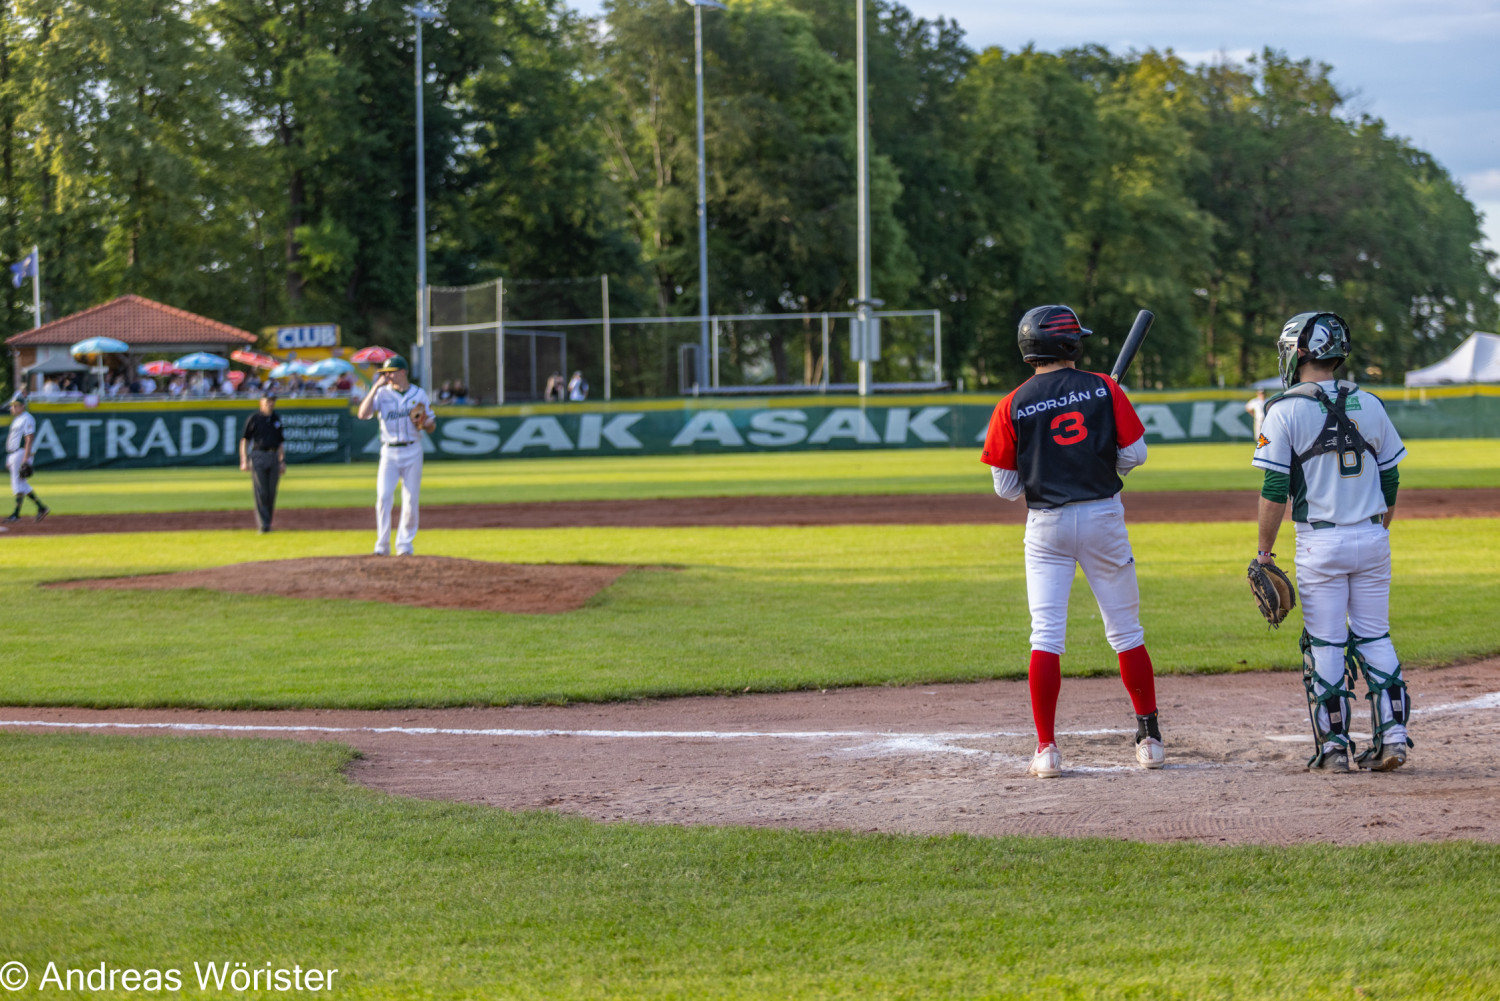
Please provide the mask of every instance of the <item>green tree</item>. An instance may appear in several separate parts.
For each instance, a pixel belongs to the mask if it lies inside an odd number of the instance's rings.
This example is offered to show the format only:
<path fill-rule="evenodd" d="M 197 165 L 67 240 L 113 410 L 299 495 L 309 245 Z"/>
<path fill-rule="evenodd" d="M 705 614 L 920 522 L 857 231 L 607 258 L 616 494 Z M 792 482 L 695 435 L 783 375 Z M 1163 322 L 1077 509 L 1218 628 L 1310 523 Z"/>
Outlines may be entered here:
<path fill-rule="evenodd" d="M 810 17 L 783 0 L 736 0 L 726 11 L 704 17 L 710 276 L 715 311 L 745 313 L 844 309 L 855 288 L 854 84 L 851 65 L 840 64 L 820 45 Z M 619 0 L 609 6 L 605 65 L 615 92 L 615 112 L 605 128 L 614 148 L 613 174 L 627 193 L 644 252 L 656 275 L 658 309 L 686 313 L 697 301 L 695 100 L 691 11 L 668 0 Z M 915 280 L 915 263 L 893 209 L 902 189 L 889 159 L 877 154 L 871 157 L 872 264 L 877 287 L 890 297 L 900 296 Z M 768 346 L 777 382 L 791 381 L 791 366 L 783 326 L 771 327 Z M 803 334 L 804 360 L 810 352 L 811 328 Z"/>
<path fill-rule="evenodd" d="M 1158 318 L 1134 365 L 1133 379 L 1145 385 L 1180 384 L 1195 366 L 1200 344 L 1193 306 L 1193 292 L 1211 231 L 1210 220 L 1194 201 L 1187 187 L 1199 159 L 1184 121 L 1197 110 L 1190 99 L 1190 73 L 1177 57 L 1150 52 L 1120 59 L 1096 48 L 1063 54 L 1073 73 L 1094 91 L 1098 141 L 1089 145 L 1092 157 L 1083 190 L 1069 202 L 1066 273 L 1070 297 L 1082 306 L 1097 336 L 1086 342 L 1085 364 L 1107 372 L 1138 309 L 1151 308 Z"/>
<path fill-rule="evenodd" d="M 901 188 L 891 210 L 911 258 L 896 274 L 875 268 L 874 291 L 892 307 L 942 309 L 945 358 L 964 359 L 976 337 L 967 299 L 970 251 L 982 233 L 972 200 L 974 185 L 973 165 L 965 155 L 967 144 L 964 81 L 976 58 L 957 23 L 946 19 L 926 20 L 891 0 L 869 0 L 866 25 L 871 149 L 892 166 Z M 794 0 L 794 5 L 809 15 L 821 46 L 852 74 L 855 60 L 855 5 L 845 0 Z M 887 358 L 926 349 L 926 343 L 896 341 L 887 344 Z"/>
<path fill-rule="evenodd" d="M 1203 114 L 1190 121 L 1208 165 L 1195 186 L 1199 202 L 1217 221 L 1205 276 L 1207 363 L 1211 375 L 1245 382 L 1274 371 L 1274 342 L 1283 320 L 1311 308 L 1339 310 L 1351 323 L 1358 348 L 1358 375 L 1397 380 L 1406 369 L 1446 350 L 1478 323 L 1495 316 L 1495 292 L 1473 207 L 1431 158 L 1388 136 L 1378 119 L 1343 117 L 1345 98 L 1330 81 L 1331 67 L 1267 50 L 1247 65 L 1209 66 L 1198 77 Z"/>

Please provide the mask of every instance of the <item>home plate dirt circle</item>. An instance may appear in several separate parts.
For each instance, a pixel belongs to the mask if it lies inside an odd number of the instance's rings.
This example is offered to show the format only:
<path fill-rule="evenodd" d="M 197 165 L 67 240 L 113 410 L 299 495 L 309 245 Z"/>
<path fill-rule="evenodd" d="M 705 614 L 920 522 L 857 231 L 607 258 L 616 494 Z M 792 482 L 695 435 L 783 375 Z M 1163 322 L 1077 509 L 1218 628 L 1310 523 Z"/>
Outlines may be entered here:
<path fill-rule="evenodd" d="M 1157 684 L 1169 765 L 1151 773 L 1134 765 L 1132 710 L 1118 678 L 1064 678 L 1058 722 L 1065 772 L 1059 779 L 1039 780 L 1024 775 L 1033 740 L 1026 683 L 1019 681 L 645 700 L 623 703 L 434 710 L 254 712 L 0 708 L 0 730 L 334 740 L 363 752 L 348 768 L 353 781 L 395 794 L 518 809 L 546 809 L 600 820 L 689 825 L 734 825 L 932 834 L 1093 836 L 1157 842 L 1192 841 L 1212 844 L 1472 840 L 1500 843 L 1500 658 L 1456 667 L 1411 670 L 1414 750 L 1406 767 L 1391 773 L 1322 774 L 1303 770 L 1311 746 L 1300 678 L 1295 672 L 1161 676 Z"/>
<path fill-rule="evenodd" d="M 435 608 L 538 614 L 569 612 L 583 607 L 589 599 L 635 567 L 587 564 L 513 564 L 427 556 L 344 556 L 249 562 L 175 573 L 55 582 L 44 586 L 55 588 L 145 590 L 199 588 L 223 592 L 303 598 L 375 601 Z"/>

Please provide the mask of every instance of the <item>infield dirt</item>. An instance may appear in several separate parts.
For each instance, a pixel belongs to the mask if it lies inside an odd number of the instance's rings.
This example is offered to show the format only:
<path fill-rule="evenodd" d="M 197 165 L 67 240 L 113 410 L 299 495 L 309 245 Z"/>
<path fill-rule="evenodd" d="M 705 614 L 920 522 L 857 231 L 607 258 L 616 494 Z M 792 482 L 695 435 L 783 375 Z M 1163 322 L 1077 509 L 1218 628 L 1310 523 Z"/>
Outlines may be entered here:
<path fill-rule="evenodd" d="M 560 613 L 582 608 L 590 598 L 634 567 L 596 564 L 513 564 L 427 556 L 344 556 L 249 562 L 175 573 L 53 582 L 42 586 L 63 589 L 156 590 L 198 588 L 223 592 L 319 599 L 365 600 L 434 608 L 537 614 Z"/>
<path fill-rule="evenodd" d="M 476 505 L 424 505 L 421 510 L 423 529 L 891 524 L 1024 524 L 1026 506 L 999 501 L 992 493 L 948 494 L 704 497 L 630 500 L 503 503 Z M 124 532 L 194 531 L 255 528 L 255 515 L 248 507 L 243 511 L 206 511 L 87 515 L 55 514 L 39 524 L 24 520 L 12 527 L 16 536 Z M 1129 522 L 1182 522 L 1255 521 L 1258 494 L 1254 491 L 1126 492 L 1122 496 Z M 1500 488 L 1402 490 L 1397 510 L 1400 518 L 1500 517 Z M 374 530 L 373 508 L 284 508 L 275 515 L 276 530 Z"/>
<path fill-rule="evenodd" d="M 1303 767 L 1311 745 L 1300 679 L 1296 673 L 1158 677 L 1158 692 L 1169 766 L 1150 773 L 1133 764 L 1131 708 L 1118 678 L 1064 679 L 1058 722 L 1065 774 L 1044 781 L 1024 775 L 1032 743 L 1027 685 L 1014 681 L 537 707 L 440 710 L 247 712 L 2 708 L 0 729 L 52 733 L 79 725 L 109 733 L 226 735 L 345 741 L 364 753 L 349 769 L 354 781 L 391 793 L 517 809 L 547 809 L 601 820 L 941 834 L 1090 836 L 1149 841 L 1274 844 L 1452 840 L 1500 841 L 1500 658 L 1468 665 L 1411 672 L 1416 747 L 1407 766 L 1392 773 L 1309 774 Z M 1368 718 L 1360 702 L 1355 731 Z"/>

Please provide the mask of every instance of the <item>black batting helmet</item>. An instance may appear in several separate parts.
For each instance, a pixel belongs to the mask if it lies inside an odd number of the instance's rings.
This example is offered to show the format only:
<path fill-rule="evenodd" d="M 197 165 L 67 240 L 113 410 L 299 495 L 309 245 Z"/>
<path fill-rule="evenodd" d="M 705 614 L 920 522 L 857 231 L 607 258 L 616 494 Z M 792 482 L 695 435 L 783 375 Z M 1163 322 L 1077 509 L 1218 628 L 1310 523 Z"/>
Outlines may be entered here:
<path fill-rule="evenodd" d="M 1018 327 L 1018 345 L 1025 361 L 1043 360 L 1076 361 L 1081 354 L 1081 338 L 1093 332 L 1083 327 L 1071 307 L 1061 305 L 1047 305 L 1032 309 L 1023 316 Z"/>

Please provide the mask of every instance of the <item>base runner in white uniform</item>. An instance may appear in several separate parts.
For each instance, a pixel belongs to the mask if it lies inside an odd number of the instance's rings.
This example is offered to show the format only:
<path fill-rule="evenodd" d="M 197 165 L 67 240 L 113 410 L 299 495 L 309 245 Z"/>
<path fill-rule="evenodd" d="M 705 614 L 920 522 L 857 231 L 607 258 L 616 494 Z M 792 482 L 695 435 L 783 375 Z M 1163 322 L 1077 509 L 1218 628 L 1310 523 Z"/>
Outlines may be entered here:
<path fill-rule="evenodd" d="M 359 419 L 379 418 L 381 447 L 377 479 L 377 538 L 374 550 L 375 555 L 390 555 L 392 510 L 398 480 L 402 487 L 402 514 L 395 542 L 396 555 L 411 555 L 419 523 L 419 499 L 424 452 L 419 434 L 435 430 L 436 424 L 425 389 L 410 384 L 407 361 L 397 354 L 386 361 L 369 393 L 362 400 L 358 410 Z"/>
<path fill-rule="evenodd" d="M 40 523 L 51 511 L 33 490 L 23 472 L 23 465 L 28 473 L 34 449 L 37 426 L 34 417 L 26 410 L 27 402 L 25 397 L 18 394 L 10 402 L 9 406 L 12 417 L 6 440 L 6 466 L 9 473 L 11 490 L 15 500 L 14 511 L 3 520 L 8 523 L 18 521 L 21 515 L 23 501 L 29 496 L 36 507 L 35 520 Z"/>
<path fill-rule="evenodd" d="M 1296 534 L 1295 568 L 1305 623 L 1301 638 L 1306 693 L 1316 746 L 1308 768 L 1347 773 L 1356 748 L 1349 732 L 1356 672 L 1364 678 L 1371 710 L 1372 745 L 1354 760 L 1359 768 L 1385 772 L 1400 767 L 1407 759 L 1410 705 L 1399 661 L 1390 637 L 1388 612 L 1391 565 L 1389 534 L 1399 482 L 1397 465 L 1407 453 L 1379 398 L 1335 376 L 1351 349 L 1347 324 L 1334 313 L 1300 313 L 1285 324 L 1277 344 L 1284 393 L 1269 401 L 1252 463 L 1266 472 L 1259 507 L 1258 562 L 1269 563 L 1289 495 Z"/>

